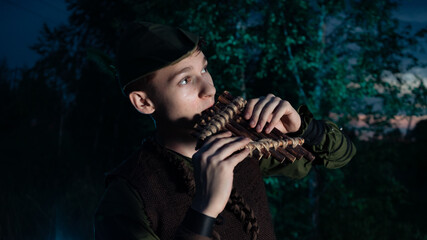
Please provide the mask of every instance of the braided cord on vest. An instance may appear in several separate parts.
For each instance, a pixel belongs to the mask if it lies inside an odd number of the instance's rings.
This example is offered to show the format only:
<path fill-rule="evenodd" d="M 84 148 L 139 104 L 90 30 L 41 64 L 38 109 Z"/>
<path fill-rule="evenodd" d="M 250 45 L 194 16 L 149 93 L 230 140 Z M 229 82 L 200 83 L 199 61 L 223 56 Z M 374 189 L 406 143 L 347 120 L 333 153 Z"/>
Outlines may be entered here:
<path fill-rule="evenodd" d="M 229 199 L 227 204 L 227 208 L 232 211 L 235 215 L 244 225 L 244 229 L 246 233 L 251 234 L 251 238 L 252 240 L 256 240 L 258 238 L 259 230 L 257 219 L 253 210 L 245 201 L 243 197 L 233 188 Z"/>

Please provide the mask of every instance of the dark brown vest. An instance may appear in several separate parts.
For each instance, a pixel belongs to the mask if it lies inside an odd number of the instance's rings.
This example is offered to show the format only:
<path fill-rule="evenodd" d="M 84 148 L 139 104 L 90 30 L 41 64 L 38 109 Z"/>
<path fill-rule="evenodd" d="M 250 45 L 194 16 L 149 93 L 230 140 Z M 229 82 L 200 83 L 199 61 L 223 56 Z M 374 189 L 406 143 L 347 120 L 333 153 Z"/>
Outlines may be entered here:
<path fill-rule="evenodd" d="M 182 178 L 167 158 L 172 157 L 178 158 L 178 154 L 170 152 L 167 154 L 158 152 L 161 147 L 151 141 L 146 141 L 143 145 L 140 150 L 127 160 L 111 173 L 107 175 L 107 184 L 116 177 L 121 177 L 127 179 L 134 188 L 139 192 L 144 204 L 146 214 L 155 233 L 162 239 L 172 239 L 175 232 L 182 221 L 192 201 L 192 197 L 184 186 Z M 264 185 L 258 163 L 255 159 L 248 158 L 236 166 L 233 185 L 236 190 L 245 200 L 254 211 L 256 216 L 259 228 L 259 232 L 258 239 L 275 239 L 273 227 L 270 214 Z M 214 230 L 219 233 L 222 239 L 250 239 L 250 235 L 244 231 L 242 222 L 231 212 L 226 209 L 221 214 L 223 221 L 221 225 L 215 225 Z"/>

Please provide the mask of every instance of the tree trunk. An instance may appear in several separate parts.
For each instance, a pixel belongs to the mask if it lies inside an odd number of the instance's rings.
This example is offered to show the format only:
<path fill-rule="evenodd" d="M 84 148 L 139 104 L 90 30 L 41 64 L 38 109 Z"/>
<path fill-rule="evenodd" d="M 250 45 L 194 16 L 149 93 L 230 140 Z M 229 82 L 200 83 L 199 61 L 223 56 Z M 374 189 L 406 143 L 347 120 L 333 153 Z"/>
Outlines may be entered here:
<path fill-rule="evenodd" d="M 317 61 L 319 66 L 323 66 L 323 64 L 321 64 L 323 52 L 324 52 L 325 44 L 325 32 L 326 24 L 325 26 L 326 11 L 325 6 L 320 6 L 320 19 L 318 27 L 318 43 L 320 44 L 321 48 L 316 57 L 316 63 Z M 322 69 L 317 69 L 315 76 L 316 84 L 313 97 L 314 106 L 314 109 L 310 109 L 313 111 L 319 113 L 321 112 L 321 107 L 323 95 L 323 83 L 321 78 L 322 74 L 321 73 Z"/>
<path fill-rule="evenodd" d="M 289 56 L 290 61 L 294 64 L 293 69 L 293 74 L 297 83 L 300 98 L 304 99 L 302 100 L 307 106 L 307 102 L 306 100 L 307 98 L 305 92 L 304 92 L 302 83 L 300 78 L 297 64 L 294 61 L 294 59 L 291 47 L 288 44 L 287 48 L 287 52 Z M 284 35 L 286 39 L 288 36 L 288 34 L 286 28 L 284 28 Z"/>
<path fill-rule="evenodd" d="M 61 112 L 63 111 L 61 111 L 59 127 L 58 136 L 58 149 L 57 153 L 58 157 L 60 157 L 62 152 L 62 145 L 63 133 L 64 117 L 64 113 Z"/>
<path fill-rule="evenodd" d="M 319 228 L 319 222 L 320 204 L 319 199 L 320 201 L 320 194 L 322 187 L 322 180 L 321 175 L 318 171 L 317 169 L 313 169 L 312 174 L 309 179 L 309 198 L 310 206 L 312 210 L 311 216 L 311 220 L 313 231 L 312 229 L 311 239 L 316 240 L 322 238 L 320 237 Z"/>

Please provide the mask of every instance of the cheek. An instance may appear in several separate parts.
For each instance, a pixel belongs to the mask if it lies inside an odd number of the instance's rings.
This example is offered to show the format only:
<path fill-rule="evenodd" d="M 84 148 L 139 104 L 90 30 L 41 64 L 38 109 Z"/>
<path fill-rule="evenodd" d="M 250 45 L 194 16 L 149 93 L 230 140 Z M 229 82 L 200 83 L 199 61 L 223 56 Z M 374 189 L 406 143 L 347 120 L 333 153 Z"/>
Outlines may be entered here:
<path fill-rule="evenodd" d="M 200 109 L 200 100 L 199 100 L 197 95 L 195 94 L 190 94 L 185 96 L 184 96 L 181 103 L 181 109 L 185 111 L 188 114 L 192 114 L 196 112 Z"/>
<path fill-rule="evenodd" d="M 176 120 L 182 118 L 192 119 L 196 113 L 197 114 L 199 110 L 200 112 L 201 107 L 197 95 L 191 94 L 181 93 L 181 96 L 178 97 L 168 102 L 168 103 L 165 107 L 166 112 L 170 120 Z"/>

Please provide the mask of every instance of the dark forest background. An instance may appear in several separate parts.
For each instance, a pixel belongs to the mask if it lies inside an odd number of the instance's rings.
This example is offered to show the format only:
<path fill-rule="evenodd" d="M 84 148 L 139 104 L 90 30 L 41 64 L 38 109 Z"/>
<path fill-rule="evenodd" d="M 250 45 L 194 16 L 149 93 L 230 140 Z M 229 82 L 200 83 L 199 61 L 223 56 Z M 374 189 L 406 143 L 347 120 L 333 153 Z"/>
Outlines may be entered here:
<path fill-rule="evenodd" d="M 425 172 L 427 168 L 425 153 L 427 129 L 426 120 L 418 122 L 417 126 L 404 134 L 391 126 L 390 120 L 398 116 L 410 119 L 426 115 L 426 86 L 417 74 L 408 92 L 402 73 L 422 64 L 415 56 L 425 38 L 426 28 L 416 31 L 400 23 L 392 14 L 400 2 L 389 0 L 359 0 L 273 1 L 257 0 L 213 1 L 194 1 L 66 0 L 71 14 L 68 23 L 52 29 L 45 26 L 33 48 L 41 56 L 34 66 L 11 70 L 5 60 L 0 63 L 0 142 L 0 190 L 0 239 L 93 239 L 93 215 L 104 190 L 104 173 L 112 169 L 137 148 L 146 133 L 154 128 L 150 119 L 137 113 L 122 94 L 115 78 L 114 56 L 117 41 L 123 26 L 134 20 L 152 21 L 176 26 L 200 34 L 208 42 L 204 50 L 209 60 L 209 68 L 219 93 L 225 90 L 250 98 L 272 93 L 290 101 L 294 107 L 306 103 L 318 119 L 333 119 L 351 138 L 359 149 L 356 157 L 343 169 L 329 170 L 317 166 L 304 180 L 290 180 L 279 176 L 265 179 L 278 239 L 427 239 Z"/>

